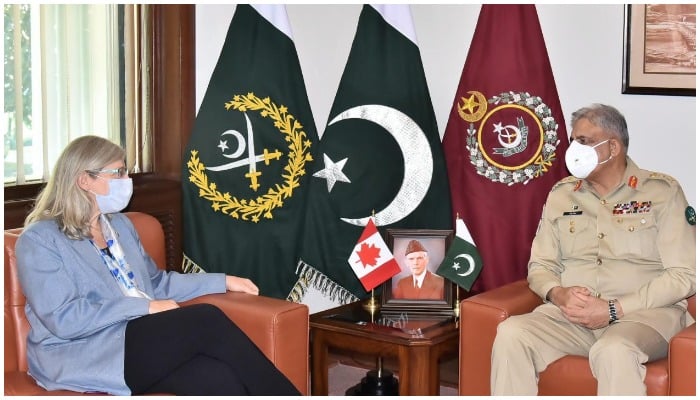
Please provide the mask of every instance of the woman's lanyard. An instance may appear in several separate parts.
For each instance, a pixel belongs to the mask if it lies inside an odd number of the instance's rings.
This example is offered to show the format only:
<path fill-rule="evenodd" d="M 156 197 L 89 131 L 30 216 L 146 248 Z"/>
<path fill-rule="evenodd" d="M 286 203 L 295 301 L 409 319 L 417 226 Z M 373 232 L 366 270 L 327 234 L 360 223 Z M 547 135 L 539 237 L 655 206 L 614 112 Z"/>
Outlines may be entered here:
<path fill-rule="evenodd" d="M 150 296 L 139 289 L 134 281 L 134 275 L 126 259 L 123 251 L 117 239 L 117 236 L 105 215 L 100 215 L 100 224 L 107 246 L 107 251 L 102 251 L 91 239 L 90 241 L 101 256 L 110 273 L 115 279 L 120 289 L 124 295 L 134 297 L 140 297 L 152 300 Z"/>

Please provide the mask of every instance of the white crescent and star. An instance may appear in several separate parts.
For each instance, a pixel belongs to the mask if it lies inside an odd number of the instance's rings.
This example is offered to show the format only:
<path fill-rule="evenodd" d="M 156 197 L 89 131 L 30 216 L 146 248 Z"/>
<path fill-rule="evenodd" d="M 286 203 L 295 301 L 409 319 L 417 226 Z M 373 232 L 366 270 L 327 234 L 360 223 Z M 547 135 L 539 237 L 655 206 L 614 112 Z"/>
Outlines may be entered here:
<path fill-rule="evenodd" d="M 464 277 L 469 275 L 474 271 L 475 267 L 475 262 L 472 256 L 468 254 L 463 253 L 456 256 L 452 268 L 458 271 L 459 270 L 461 269 L 461 265 L 457 260 L 458 258 L 462 258 L 466 260 L 469 264 L 469 267 L 466 272 L 462 273 L 459 273 L 456 275 Z"/>
<path fill-rule="evenodd" d="M 238 158 L 244 151 L 246 147 L 245 139 L 241 133 L 235 130 L 227 130 L 221 134 L 222 140 L 221 138 L 220 142 L 218 146 L 222 152 L 222 156 L 233 159 Z M 225 135 L 232 135 L 236 138 L 237 142 L 237 147 L 234 153 L 225 154 L 225 150 L 229 148 L 227 141 L 222 139 Z"/>
<path fill-rule="evenodd" d="M 433 171 L 433 161 L 430 145 L 422 129 L 408 116 L 400 111 L 390 107 L 382 105 L 371 104 L 358 106 L 345 110 L 330 121 L 329 126 L 346 119 L 362 119 L 376 123 L 385 129 L 396 141 L 402 153 L 404 162 L 404 173 L 401 185 L 395 196 L 388 206 L 374 215 L 374 221 L 377 226 L 389 225 L 404 218 L 416 209 L 425 196 L 431 183 Z M 341 174 L 348 181 L 351 181 L 341 172 L 347 158 L 335 163 L 324 153 L 325 168 L 312 176 L 327 179 L 329 194 L 336 181 L 347 182 L 340 178 Z M 370 216 L 360 218 L 340 218 L 345 222 L 359 226 L 366 226 Z"/>

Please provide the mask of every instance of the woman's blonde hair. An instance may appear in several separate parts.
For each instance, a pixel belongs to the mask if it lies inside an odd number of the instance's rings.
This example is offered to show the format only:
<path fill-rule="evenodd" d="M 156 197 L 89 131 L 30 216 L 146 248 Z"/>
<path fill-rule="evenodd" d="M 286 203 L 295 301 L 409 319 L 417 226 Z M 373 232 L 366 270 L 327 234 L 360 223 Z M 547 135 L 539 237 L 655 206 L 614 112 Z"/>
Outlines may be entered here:
<path fill-rule="evenodd" d="M 70 238 L 75 239 L 90 237 L 90 219 L 93 208 L 93 203 L 91 195 L 79 187 L 78 179 L 85 171 L 102 169 L 108 164 L 125 159 L 125 151 L 119 146 L 105 138 L 94 136 L 82 136 L 70 142 L 60 155 L 54 167 L 51 175 L 45 187 L 38 196 L 34 207 L 25 220 L 25 227 L 36 220 L 55 219 L 61 231 Z"/>

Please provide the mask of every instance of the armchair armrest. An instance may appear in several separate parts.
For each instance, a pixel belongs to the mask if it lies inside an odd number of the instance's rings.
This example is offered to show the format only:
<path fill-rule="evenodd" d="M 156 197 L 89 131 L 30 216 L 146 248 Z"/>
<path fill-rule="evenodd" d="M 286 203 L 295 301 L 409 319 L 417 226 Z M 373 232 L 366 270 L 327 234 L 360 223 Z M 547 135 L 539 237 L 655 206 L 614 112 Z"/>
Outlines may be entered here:
<path fill-rule="evenodd" d="M 248 335 L 251 339 L 285 376 L 295 385 L 302 395 L 309 395 L 309 337 L 309 311 L 308 306 L 279 299 L 263 296 L 257 296 L 241 293 L 228 292 L 223 294 L 213 294 L 199 297 L 183 303 L 182 305 L 202 303 L 209 303 L 217 306 Z"/>
<path fill-rule="evenodd" d="M 486 396 L 490 395 L 490 374 L 491 352 L 498 324 L 510 316 L 529 312 L 542 303 L 541 299 L 533 292 L 529 288 L 526 280 L 520 280 L 495 289 L 475 295 L 464 300 L 460 303 L 459 366 L 459 395 L 475 395 Z"/>
<path fill-rule="evenodd" d="M 669 345 L 669 353 L 668 357 L 669 367 L 670 395 L 695 396 L 696 392 L 695 384 L 696 380 L 696 324 L 692 324 L 682 330 L 671 339 Z"/>

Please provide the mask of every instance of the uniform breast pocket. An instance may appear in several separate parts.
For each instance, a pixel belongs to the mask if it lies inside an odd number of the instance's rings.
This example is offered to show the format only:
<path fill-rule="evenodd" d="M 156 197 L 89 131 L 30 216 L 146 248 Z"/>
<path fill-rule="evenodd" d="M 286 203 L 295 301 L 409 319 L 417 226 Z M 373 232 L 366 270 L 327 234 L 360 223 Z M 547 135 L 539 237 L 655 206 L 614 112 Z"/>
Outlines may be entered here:
<path fill-rule="evenodd" d="M 657 249 L 656 241 L 658 230 L 653 214 L 633 214 L 631 215 L 623 215 L 616 217 L 613 221 L 613 228 L 612 236 L 613 244 L 611 247 L 614 254 L 619 258 L 650 259 L 655 259 L 659 257 Z"/>
<path fill-rule="evenodd" d="M 559 232 L 559 237 L 561 254 L 564 259 L 573 258 L 582 258 L 590 254 L 596 254 L 597 244 L 595 223 L 592 219 L 582 216 L 576 216 L 574 217 L 562 217 L 557 220 L 556 225 Z"/>

